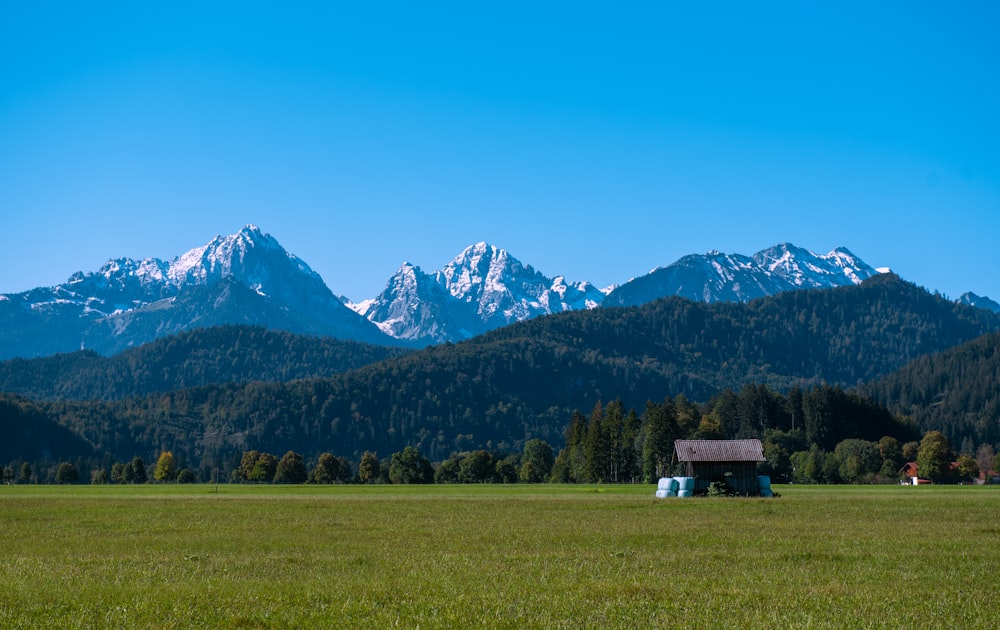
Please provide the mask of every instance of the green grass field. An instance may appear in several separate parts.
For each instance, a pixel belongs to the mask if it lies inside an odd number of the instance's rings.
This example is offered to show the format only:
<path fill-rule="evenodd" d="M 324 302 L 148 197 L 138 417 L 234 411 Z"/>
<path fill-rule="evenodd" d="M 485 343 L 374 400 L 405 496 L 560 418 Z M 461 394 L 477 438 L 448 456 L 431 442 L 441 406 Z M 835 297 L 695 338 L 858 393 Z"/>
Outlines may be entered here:
<path fill-rule="evenodd" d="M 369 486 L 289 487 L 283 486 L 142 486 L 0 486 L 0 628 L 213 627 L 503 627 L 516 628 L 681 627 L 996 628 L 1000 622 L 1000 487 L 777 487 L 780 499 L 655 499 L 653 486 Z"/>

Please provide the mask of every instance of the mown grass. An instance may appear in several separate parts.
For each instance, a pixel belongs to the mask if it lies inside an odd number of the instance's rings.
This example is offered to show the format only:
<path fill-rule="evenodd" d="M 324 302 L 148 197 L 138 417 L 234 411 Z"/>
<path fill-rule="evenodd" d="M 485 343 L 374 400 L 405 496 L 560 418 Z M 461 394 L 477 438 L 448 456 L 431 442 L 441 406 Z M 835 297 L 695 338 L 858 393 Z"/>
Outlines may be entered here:
<path fill-rule="evenodd" d="M 40 487 L 0 487 L 0 628 L 208 627 L 507 627 L 511 628 L 658 627 L 888 627 L 995 628 L 1000 617 L 1000 487 L 780 487 L 778 499 L 654 499 L 652 487 L 537 486 L 325 487 L 219 486 L 172 486 Z"/>

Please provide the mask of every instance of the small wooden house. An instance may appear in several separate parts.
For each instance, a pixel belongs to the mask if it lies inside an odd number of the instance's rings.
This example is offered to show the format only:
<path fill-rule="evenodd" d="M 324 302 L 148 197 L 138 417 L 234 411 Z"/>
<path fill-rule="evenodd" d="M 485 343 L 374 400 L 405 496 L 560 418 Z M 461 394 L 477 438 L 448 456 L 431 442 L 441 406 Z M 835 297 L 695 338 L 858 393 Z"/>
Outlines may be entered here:
<path fill-rule="evenodd" d="M 744 439 L 742 440 L 675 440 L 675 456 L 678 462 L 685 464 L 686 476 L 695 478 L 695 493 L 707 491 L 712 481 L 725 481 L 734 492 L 746 496 L 759 495 L 757 473 L 757 464 L 764 461 L 762 443 L 757 439 Z"/>

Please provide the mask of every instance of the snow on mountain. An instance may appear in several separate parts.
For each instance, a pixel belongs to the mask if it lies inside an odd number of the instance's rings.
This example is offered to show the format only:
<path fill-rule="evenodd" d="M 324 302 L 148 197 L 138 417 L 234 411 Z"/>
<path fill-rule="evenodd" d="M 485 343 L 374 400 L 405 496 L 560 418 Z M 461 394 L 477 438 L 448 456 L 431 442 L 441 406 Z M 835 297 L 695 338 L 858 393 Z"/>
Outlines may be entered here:
<path fill-rule="evenodd" d="M 570 283 L 562 276 L 549 278 L 509 254 L 506 250 L 481 242 L 468 247 L 440 270 L 430 275 L 407 263 L 390 279 L 385 289 L 378 297 L 352 306 L 387 333 L 399 338 L 429 343 L 464 339 L 510 323 L 561 311 L 596 307 L 603 299 L 605 294 L 588 283 Z"/>
<path fill-rule="evenodd" d="M 318 283 L 322 283 L 321 278 L 303 261 L 286 251 L 273 236 L 263 233 L 256 225 L 248 225 L 236 234 L 224 237 L 217 236 L 207 244 L 189 251 L 170 262 L 166 274 L 171 283 L 179 287 L 194 284 L 209 284 L 230 276 L 244 284 L 264 294 L 273 289 L 269 284 L 274 279 L 289 273 L 305 276 Z"/>
<path fill-rule="evenodd" d="M 422 343 L 437 343 L 471 337 L 482 331 L 482 323 L 471 306 L 453 297 L 437 278 L 423 272 L 420 268 L 405 262 L 389 280 L 385 289 L 378 297 L 353 306 L 355 310 L 377 325 L 383 332 L 395 338 Z"/>
<path fill-rule="evenodd" d="M 435 275 L 452 296 L 466 303 L 476 305 L 477 313 L 489 328 L 541 315 L 584 307 L 588 300 L 595 304 L 603 301 L 603 294 L 588 283 L 567 283 L 564 277 L 548 278 L 529 265 L 524 265 L 505 250 L 480 242 L 467 248 Z"/>
<path fill-rule="evenodd" d="M 655 269 L 648 274 L 631 280 L 612 291 L 604 302 L 606 306 L 622 306 L 639 305 L 665 296 L 679 296 L 706 302 L 746 301 L 790 290 L 824 288 L 857 284 L 876 274 L 875 270 L 844 248 L 838 248 L 823 256 L 785 242 L 747 257 L 739 254 L 724 254 L 714 250 L 704 255 L 689 255 L 666 267 Z"/>
<path fill-rule="evenodd" d="M 691 255 L 621 285 L 601 290 L 586 282 L 570 283 L 562 276 L 548 277 L 510 255 L 506 250 L 481 242 L 468 247 L 436 273 L 428 274 L 409 264 L 404 264 L 379 296 L 351 306 L 391 336 L 422 343 L 460 340 L 500 326 L 546 314 L 611 305 L 618 306 L 637 305 L 673 294 L 702 302 L 745 301 L 795 289 L 823 288 L 858 284 L 877 272 L 845 248 L 838 248 L 822 256 L 785 242 L 750 256 L 713 251 L 703 255 Z"/>
<path fill-rule="evenodd" d="M 507 324 L 561 311 L 642 304 L 671 294 L 705 302 L 745 301 L 786 291 L 858 284 L 878 272 L 843 247 L 822 256 L 785 242 L 750 256 L 713 251 L 703 255 L 691 255 L 622 284 L 600 289 L 587 282 L 570 282 L 562 275 L 549 278 L 504 250 L 481 241 L 467 248 L 437 272 L 429 273 L 405 262 L 378 296 L 355 304 L 334 295 L 315 271 L 254 225 L 248 225 L 234 235 L 219 236 L 170 260 L 112 258 L 96 272 L 76 273 L 64 284 L 0 297 L 0 359 L 75 350 L 82 346 L 109 353 L 189 328 L 230 323 L 249 323 L 291 331 L 381 343 L 397 340 L 414 345 L 458 341 Z M 986 307 L 997 303 L 967 293 Z"/>
<path fill-rule="evenodd" d="M 33 356 L 76 350 L 82 346 L 109 353 L 194 327 L 232 323 L 249 323 L 306 334 L 316 334 L 385 344 L 393 341 L 369 322 L 346 307 L 307 264 L 285 250 L 276 239 L 250 224 L 235 234 L 215 237 L 208 243 L 168 261 L 152 258 L 139 261 L 127 258 L 111 259 L 96 272 L 76 273 L 64 284 L 8 296 L 0 306 L 0 320 L 8 323 L 0 332 L 0 359 L 15 356 Z"/>
<path fill-rule="evenodd" d="M 756 265 L 785 280 L 797 288 L 822 288 L 855 285 L 876 274 L 876 270 L 862 261 L 847 249 L 842 247 L 822 256 L 788 243 L 783 243 L 754 254 L 752 258 Z"/>

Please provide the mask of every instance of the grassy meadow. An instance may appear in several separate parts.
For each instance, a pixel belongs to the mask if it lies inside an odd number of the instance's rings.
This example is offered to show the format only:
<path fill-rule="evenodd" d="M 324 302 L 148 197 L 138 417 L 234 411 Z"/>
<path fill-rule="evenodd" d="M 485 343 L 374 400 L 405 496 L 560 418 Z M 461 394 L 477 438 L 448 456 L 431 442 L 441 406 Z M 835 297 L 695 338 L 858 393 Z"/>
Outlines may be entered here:
<path fill-rule="evenodd" d="M 0 627 L 80 628 L 133 627 L 185 628 L 398 627 L 627 628 L 799 627 L 995 628 L 1000 618 L 1000 487 L 779 487 L 776 499 L 655 499 L 653 486 L 218 486 L 149 485 L 145 486 L 0 486 Z"/>

